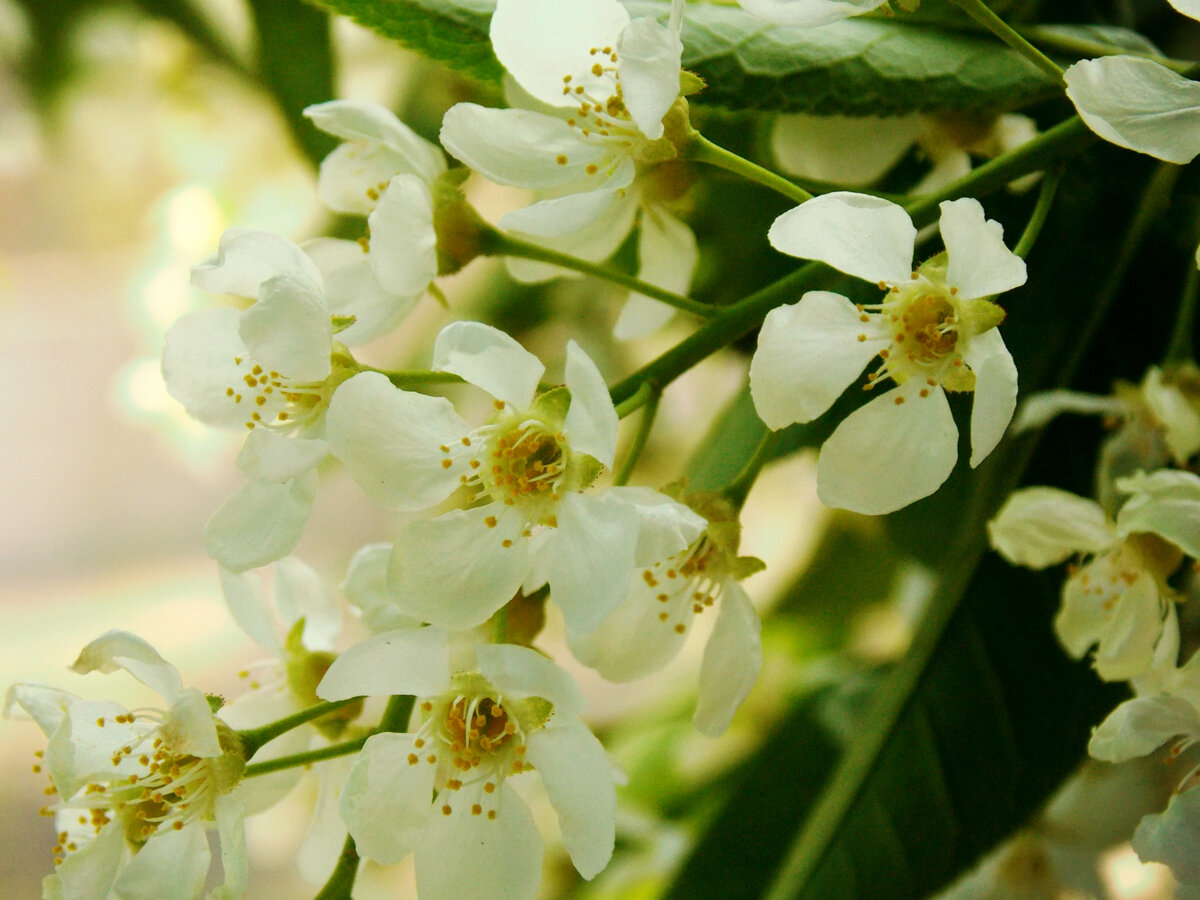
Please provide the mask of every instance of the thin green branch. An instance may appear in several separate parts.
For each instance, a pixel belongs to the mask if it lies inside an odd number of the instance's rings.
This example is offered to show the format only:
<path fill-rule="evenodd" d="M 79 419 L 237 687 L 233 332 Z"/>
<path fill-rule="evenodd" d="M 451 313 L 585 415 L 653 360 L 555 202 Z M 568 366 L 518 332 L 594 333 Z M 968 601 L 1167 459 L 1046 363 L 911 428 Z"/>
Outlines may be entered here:
<path fill-rule="evenodd" d="M 351 754 L 359 751 L 371 735 L 368 734 L 354 740 L 304 752 L 279 757 L 247 765 L 243 774 L 244 778 L 257 777 L 290 768 L 305 766 L 324 760 Z"/>
<path fill-rule="evenodd" d="M 319 703 L 286 717 L 254 729 L 248 729 L 237 732 L 245 753 L 246 760 L 252 758 L 261 747 L 277 737 L 300 726 L 363 699 L 358 697 L 349 699 Z"/>
<path fill-rule="evenodd" d="M 516 257 L 551 264 L 608 281 L 664 303 L 677 309 L 705 318 L 711 317 L 716 311 L 713 307 L 645 282 L 634 277 L 570 255 L 515 238 L 498 230 L 489 228 L 481 250 L 482 255 Z"/>
<path fill-rule="evenodd" d="M 384 375 L 398 388 L 413 388 L 432 384 L 463 383 L 462 376 L 449 372 L 426 370 L 383 370 L 363 365 L 362 370 L 376 372 Z"/>
<path fill-rule="evenodd" d="M 1184 288 L 1171 338 L 1163 362 L 1168 365 L 1195 361 L 1194 337 L 1197 299 L 1200 294 L 1200 272 L 1194 260 L 1189 259 Z"/>
<path fill-rule="evenodd" d="M 1015 30 L 1027 39 L 1047 47 L 1084 58 L 1094 58 L 1112 55 L 1134 56 L 1148 59 L 1179 73 L 1185 73 L 1193 67 L 1196 63 L 1165 57 L 1157 54 L 1115 45 L 1060 32 L 1053 26 L 1031 26 Z"/>
<path fill-rule="evenodd" d="M 656 392 L 654 387 L 649 381 L 640 385 L 634 394 L 616 405 L 616 412 L 619 419 L 623 419 L 647 403 Z"/>
<path fill-rule="evenodd" d="M 360 858 L 357 852 L 354 840 L 349 834 L 344 843 L 338 862 L 326 883 L 313 900 L 351 900 L 353 887 L 359 866 Z"/>
<path fill-rule="evenodd" d="M 384 713 L 376 730 L 377 732 L 403 732 L 407 730 L 415 701 L 415 697 L 411 695 L 394 695 L 389 700 Z"/>
<path fill-rule="evenodd" d="M 774 458 L 774 451 L 781 432 L 771 430 L 764 423 L 762 427 L 763 433 L 754 454 L 738 474 L 723 491 L 727 499 L 738 509 L 742 507 L 753 485 L 765 464 Z"/>
<path fill-rule="evenodd" d="M 1051 77 L 1060 86 L 1066 87 L 1062 69 L 999 17 L 981 0 L 952 0 L 952 2 L 983 26 Z"/>
<path fill-rule="evenodd" d="M 812 194 L 785 178 L 711 142 L 698 132 L 693 132 L 682 154 L 682 158 L 704 163 L 735 173 L 764 186 L 798 203 L 802 203 L 813 198 Z"/>
<path fill-rule="evenodd" d="M 648 384 L 642 387 L 648 390 L 649 395 L 642 403 L 642 412 L 631 443 L 621 464 L 614 476 L 614 484 L 619 486 L 627 484 L 644 448 L 655 420 L 661 395 Z M 631 400 L 642 396 L 644 390 L 640 390 Z"/>
<path fill-rule="evenodd" d="M 1034 246 L 1051 208 L 1062 174 L 1062 169 L 1058 168 L 1044 173 L 1038 197 L 1033 211 L 1022 235 L 1013 251 L 1015 255 L 1025 259 Z"/>

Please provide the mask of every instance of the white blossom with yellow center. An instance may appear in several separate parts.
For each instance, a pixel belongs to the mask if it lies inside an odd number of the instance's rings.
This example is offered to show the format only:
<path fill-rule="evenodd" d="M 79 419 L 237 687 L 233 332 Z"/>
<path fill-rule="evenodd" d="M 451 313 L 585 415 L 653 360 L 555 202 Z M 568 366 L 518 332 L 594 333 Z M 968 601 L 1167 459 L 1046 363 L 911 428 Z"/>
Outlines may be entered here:
<path fill-rule="evenodd" d="M 694 235 L 660 200 L 666 191 L 656 177 L 656 164 L 675 158 L 678 149 L 665 132 L 664 119 L 679 100 L 683 2 L 675 0 L 666 26 L 650 18 L 632 19 L 618 0 L 499 0 L 491 22 L 491 37 L 497 57 L 520 87 L 509 92 L 514 105 L 533 108 L 491 109 L 468 103 L 456 104 L 445 115 L 440 139 L 449 153 L 497 183 L 533 189 L 539 200 L 500 218 L 499 226 L 532 242 L 596 262 L 611 256 L 639 221 L 639 277 L 659 287 L 686 293 L 698 258 Z M 618 325 L 618 337 L 636 337 L 657 329 L 673 314 L 669 307 L 637 293 L 631 297 Z M 509 272 L 522 281 L 538 281 L 570 273 L 544 263 L 510 259 Z"/>
<path fill-rule="evenodd" d="M 216 825 L 221 835 L 225 881 L 221 897 L 242 897 L 247 872 L 241 822 L 248 797 L 240 782 L 245 762 L 235 732 L 212 712 L 207 699 L 197 688 L 183 688 L 178 672 L 144 641 L 129 633 L 111 631 L 89 644 L 71 667 L 76 673 L 126 671 L 162 695 L 167 708 L 128 710 L 113 702 L 86 700 L 43 685 L 17 684 L 9 689 L 4 712 L 9 717 L 19 708 L 35 720 L 48 737 L 48 748 L 33 768 L 50 776 L 46 796 L 59 798 L 42 809 L 43 815 L 54 816 L 59 830 L 54 873 L 44 880 L 44 897 L 74 900 L 113 896 L 191 900 L 201 894 L 211 859 L 205 829 Z"/>
<path fill-rule="evenodd" d="M 761 419 L 774 430 L 821 416 L 877 355 L 882 365 L 867 377 L 870 390 L 889 380 L 896 385 L 846 417 L 823 446 L 818 465 L 818 494 L 827 505 L 868 514 L 889 513 L 934 492 L 947 479 L 957 460 L 957 432 L 945 392 L 974 392 L 971 420 L 972 466 L 978 465 L 1000 441 L 1015 408 L 1018 374 L 997 328 L 1005 313 L 988 298 L 1026 282 L 1025 263 L 1004 245 L 1001 225 L 986 218 L 978 201 L 968 198 L 941 203 L 941 232 L 947 252 L 912 269 L 916 230 L 904 209 L 880 198 L 838 191 L 815 198 L 777 218 L 768 235 L 773 246 L 784 253 L 824 262 L 849 274 L 874 282 L 887 293 L 879 304 L 856 305 L 842 295 L 824 291 L 807 292 L 798 303 L 773 309 L 764 321 L 750 369 L 751 394 Z"/>
<path fill-rule="evenodd" d="M 389 581 L 400 613 L 449 629 L 465 629 L 482 623 L 523 588 L 528 592 L 547 582 L 570 627 L 581 632 L 594 628 L 626 595 L 633 567 L 660 560 L 683 549 L 699 535 L 705 520 L 670 498 L 645 488 L 615 487 L 599 493 L 585 493 L 602 468 L 613 464 L 618 420 L 600 371 L 573 341 L 568 344 L 563 387 L 536 395 L 544 365 L 509 336 L 481 323 L 461 322 L 446 327 L 435 341 L 433 369 L 455 373 L 493 396 L 495 416 L 478 428 L 469 426 L 446 399 L 399 390 L 377 373 L 358 374 L 339 388 L 328 413 L 328 436 L 333 451 L 367 493 L 384 507 L 408 512 L 430 508 L 461 488 L 469 490 L 470 508 L 404 524 L 394 542 Z"/>
<path fill-rule="evenodd" d="M 418 696 L 411 732 L 374 735 L 364 746 L 342 793 L 342 814 L 360 854 L 382 863 L 393 863 L 414 852 L 418 892 L 422 900 L 458 900 L 465 897 L 529 898 L 535 894 L 541 875 L 542 840 L 525 803 L 506 779 L 536 770 L 558 815 L 564 844 L 579 874 L 590 879 L 606 866 L 613 850 L 616 806 L 611 766 L 601 745 L 579 718 L 585 701 L 570 676 L 536 651 L 512 645 L 485 645 L 472 648 L 467 666 L 452 665 L 448 634 L 435 628 L 383 632 L 349 649 L 334 662 L 317 691 L 328 700 L 378 694 Z"/>

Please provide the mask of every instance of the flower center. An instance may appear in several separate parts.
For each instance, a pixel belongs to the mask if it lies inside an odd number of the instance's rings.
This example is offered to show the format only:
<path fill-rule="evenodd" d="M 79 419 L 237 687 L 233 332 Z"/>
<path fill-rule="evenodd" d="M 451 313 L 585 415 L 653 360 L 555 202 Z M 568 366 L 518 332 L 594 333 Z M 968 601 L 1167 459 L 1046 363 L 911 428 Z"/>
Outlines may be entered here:
<path fill-rule="evenodd" d="M 541 420 L 525 419 L 495 433 L 487 443 L 483 463 L 487 473 L 485 486 L 492 498 L 508 505 L 558 499 L 557 487 L 565 471 L 566 461 L 561 432 L 552 432 Z"/>
<path fill-rule="evenodd" d="M 643 570 L 642 577 L 645 584 L 662 606 L 657 615 L 658 620 L 680 635 L 686 633 L 693 618 L 716 604 L 722 594 L 727 573 L 724 554 L 713 540 L 705 534 L 678 555 Z"/>
<path fill-rule="evenodd" d="M 277 431 L 287 433 L 309 422 L 315 415 L 323 399 L 322 384 L 309 384 L 295 383 L 275 371 L 265 371 L 261 365 L 246 357 L 233 357 L 239 376 L 225 391 L 226 398 L 244 411 L 246 427 L 252 430 L 257 427 L 265 427 Z"/>

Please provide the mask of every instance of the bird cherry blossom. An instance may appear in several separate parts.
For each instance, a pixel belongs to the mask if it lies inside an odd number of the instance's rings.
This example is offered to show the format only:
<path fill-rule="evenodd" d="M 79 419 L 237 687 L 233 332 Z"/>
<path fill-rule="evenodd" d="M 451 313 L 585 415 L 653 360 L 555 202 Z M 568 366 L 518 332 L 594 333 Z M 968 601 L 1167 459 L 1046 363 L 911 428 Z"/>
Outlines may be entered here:
<path fill-rule="evenodd" d="M 760 619 L 739 581 L 764 567 L 760 560 L 736 555 L 741 534 L 736 512 L 719 494 L 697 493 L 682 498 L 708 519 L 705 531 L 681 552 L 640 569 L 634 576 L 629 596 L 591 633 L 567 633 L 572 654 L 613 682 L 631 681 L 661 669 L 679 653 L 697 617 L 712 609 L 719 610 L 701 665 L 699 699 L 693 722 L 703 734 L 715 737 L 723 733 L 757 679 L 761 665 Z"/>
<path fill-rule="evenodd" d="M 334 662 L 317 692 L 330 700 L 377 693 L 415 695 L 418 699 L 411 732 L 377 734 L 367 741 L 349 776 L 342 797 L 342 814 L 360 853 L 381 863 L 394 863 L 413 852 L 421 900 L 453 900 L 501 895 L 515 899 L 533 897 L 541 877 L 542 840 L 527 807 L 507 779 L 536 770 L 558 815 L 564 844 L 581 876 L 591 879 L 608 863 L 614 844 L 615 796 L 612 771 L 603 748 L 579 718 L 585 700 L 569 675 L 536 651 L 512 645 L 486 645 L 452 651 L 448 634 L 433 627 L 381 633 L 349 649 Z"/>
<path fill-rule="evenodd" d="M 564 387 L 534 395 L 545 367 L 508 335 L 481 323 L 459 322 L 446 327 L 435 341 L 433 369 L 455 373 L 494 396 L 494 417 L 476 429 L 465 423 L 446 399 L 399 390 L 378 373 L 363 373 L 346 382 L 334 397 L 328 420 L 330 445 L 363 489 L 386 508 L 409 511 L 427 509 L 466 487 L 472 506 L 402 525 L 395 540 L 389 576 L 390 588 L 401 613 L 445 628 L 462 629 L 479 625 L 523 588 L 529 592 L 547 582 L 571 629 L 591 630 L 625 596 L 634 566 L 652 563 L 680 551 L 699 535 L 705 521 L 671 498 L 641 487 L 615 487 L 601 493 L 584 493 L 602 469 L 614 461 L 618 419 L 599 370 L 574 342 L 568 343 Z"/>
<path fill-rule="evenodd" d="M 1113 523 L 1099 504 L 1055 488 L 1033 486 L 1014 493 L 987 527 L 992 544 L 1010 562 L 1040 569 L 1080 554 L 1091 559 L 1073 569 L 1063 588 L 1063 605 L 1055 621 L 1055 630 L 1066 649 L 1078 659 L 1096 645 L 1094 664 L 1099 675 L 1109 681 L 1141 677 L 1150 667 L 1166 622 L 1173 618 L 1175 593 L 1166 581 L 1179 566 L 1184 554 L 1200 550 L 1200 479 L 1190 473 L 1163 471 L 1119 480 L 1117 486 L 1128 498 Z"/>
<path fill-rule="evenodd" d="M 181 317 L 166 334 L 162 370 L 167 389 L 197 420 L 213 426 L 250 431 L 237 463 L 249 480 L 216 511 L 205 530 L 205 549 L 226 568 L 235 572 L 262 566 L 289 553 L 298 541 L 315 497 L 318 465 L 329 453 L 323 434 L 325 409 L 336 386 L 359 367 L 334 339 L 335 321 L 324 294 L 321 270 L 303 250 L 281 236 L 232 228 L 223 235 L 217 255 L 193 268 L 192 283 L 206 290 L 256 299 L 244 312 L 230 307 L 211 308 Z"/>
<path fill-rule="evenodd" d="M 809 292 L 797 303 L 772 310 L 765 319 L 750 370 L 751 394 L 760 417 L 773 430 L 821 416 L 876 355 L 883 362 L 868 378 L 868 390 L 889 379 L 896 385 L 847 417 L 823 445 L 818 464 L 818 494 L 827 505 L 875 515 L 896 510 L 935 491 L 949 475 L 957 459 L 957 434 L 945 392 L 973 392 L 971 466 L 977 466 L 998 443 L 1015 409 L 1017 377 L 1013 361 L 996 327 L 1005 314 L 989 297 L 1025 283 L 1025 263 L 1003 244 L 1001 225 L 985 218 L 981 204 L 970 198 L 941 203 L 941 232 L 947 251 L 912 269 L 916 230 L 905 211 L 887 200 L 837 191 L 811 200 L 777 218 L 768 235 L 772 245 L 785 253 L 824 262 L 847 273 L 877 283 L 887 296 L 877 304 L 854 304 L 844 296 L 826 291 Z"/>
<path fill-rule="evenodd" d="M 20 709 L 36 721 L 48 738 L 48 748 L 34 771 L 46 768 L 50 783 L 46 793 L 59 799 L 41 812 L 54 817 L 59 830 L 54 873 L 44 880 L 44 897 L 74 900 L 112 896 L 156 897 L 165 900 L 190 900 L 201 894 L 211 860 L 205 829 L 214 824 L 220 830 L 225 884 L 213 897 L 241 898 L 245 883 L 246 865 L 242 828 L 246 796 L 240 788 L 245 761 L 238 735 L 212 711 L 208 698 L 196 688 L 183 688 L 178 671 L 143 640 L 127 632 L 111 631 L 87 645 L 71 667 L 76 673 L 126 671 L 162 695 L 167 709 L 142 708 L 130 711 L 113 702 L 82 699 L 47 686 L 21 683 L 10 687 L 3 712 L 10 717 Z"/>
<path fill-rule="evenodd" d="M 510 92 L 516 104 L 526 108 L 492 109 L 465 102 L 452 107 L 445 116 L 440 138 L 447 151 L 494 182 L 532 189 L 539 199 L 531 205 L 505 214 L 498 225 L 534 243 L 594 261 L 605 259 L 617 249 L 639 222 L 639 278 L 667 290 L 686 292 L 698 258 L 692 231 L 668 210 L 670 190 L 662 184 L 658 164 L 676 158 L 687 128 L 686 106 L 680 97 L 682 1 L 675 0 L 667 26 L 649 18 L 632 19 L 618 0 L 499 0 L 491 22 L 491 37 L 497 57 L 520 87 Z M 619 337 L 634 337 L 656 330 L 673 314 L 668 306 L 636 293 L 627 304 L 616 329 Z M 567 274 L 564 269 L 526 260 L 509 259 L 509 269 L 519 280 L 538 281 Z"/>

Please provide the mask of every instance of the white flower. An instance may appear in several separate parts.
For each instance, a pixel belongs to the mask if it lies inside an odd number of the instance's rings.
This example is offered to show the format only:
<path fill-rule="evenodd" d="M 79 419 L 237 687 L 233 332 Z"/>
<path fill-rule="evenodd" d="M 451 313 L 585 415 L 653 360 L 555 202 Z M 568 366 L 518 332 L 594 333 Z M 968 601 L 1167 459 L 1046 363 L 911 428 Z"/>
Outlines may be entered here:
<path fill-rule="evenodd" d="M 618 0 L 499 0 L 490 25 L 495 54 L 528 96 L 521 103 L 537 109 L 491 109 L 463 102 L 447 111 L 441 132 L 442 143 L 451 154 L 495 182 L 536 190 L 539 200 L 530 206 L 505 214 L 499 226 L 535 243 L 593 261 L 605 259 L 617 249 L 640 218 L 640 278 L 666 290 L 686 292 L 697 260 L 694 235 L 659 202 L 654 164 L 675 158 L 678 149 L 664 130 L 664 119 L 679 100 L 682 2 L 675 0 L 667 27 L 647 17 L 632 20 Z M 619 337 L 639 336 L 659 328 L 672 314 L 671 308 L 641 295 L 633 295 L 618 326 Z M 520 280 L 537 281 L 566 274 L 561 268 L 516 259 L 508 261 L 511 273 Z"/>
<path fill-rule="evenodd" d="M 274 234 L 233 229 L 224 233 L 217 255 L 193 268 L 193 283 L 205 290 L 253 298 L 257 301 L 243 311 L 228 307 L 208 309 L 181 317 L 166 334 L 162 368 L 167 390 L 199 421 L 216 426 L 251 431 L 237 463 L 249 481 L 218 509 L 205 529 L 206 550 L 225 567 L 235 572 L 262 566 L 289 553 L 297 544 L 317 490 L 316 467 L 329 451 L 323 437 L 323 418 L 330 394 L 355 366 L 344 352 L 335 353 L 333 321 L 323 293 L 323 279 L 316 263 L 297 246 Z"/>
<path fill-rule="evenodd" d="M 886 200 L 840 191 L 815 198 L 777 218 L 768 235 L 773 247 L 789 254 L 822 261 L 849 274 L 877 283 L 889 293 L 881 304 L 855 305 L 842 295 L 821 291 L 807 293 L 798 303 L 772 310 L 764 321 L 750 369 L 751 394 L 760 417 L 773 430 L 821 416 L 877 354 L 884 362 L 868 379 L 871 389 L 888 377 L 897 385 L 848 416 L 823 445 L 818 465 L 818 494 L 827 505 L 872 514 L 891 512 L 934 492 L 947 479 L 957 460 L 957 434 L 945 391 L 973 391 L 971 466 L 977 466 L 1000 441 L 1015 406 L 1018 374 L 997 328 L 1005 313 L 987 298 L 1025 283 L 1025 263 L 1004 245 L 1000 224 L 986 219 L 980 203 L 970 198 L 941 203 L 941 231 L 947 252 L 912 270 L 916 230 L 905 211 Z"/>
<path fill-rule="evenodd" d="M 421 900 L 453 900 L 499 896 L 516 900 L 534 896 L 541 876 L 542 841 L 527 807 L 506 779 L 532 769 L 539 773 L 559 820 L 564 844 L 581 876 L 591 879 L 608 863 L 614 845 L 615 795 L 611 768 L 601 745 L 580 720 L 585 701 L 570 676 L 536 651 L 511 645 L 487 645 L 474 648 L 474 659 L 465 666 L 452 666 L 447 635 L 435 628 L 380 633 L 343 653 L 331 667 L 317 693 L 329 700 L 368 694 L 414 695 L 420 698 L 412 732 L 378 734 L 368 740 L 352 770 L 342 796 L 342 813 L 360 853 L 381 863 L 394 863 L 413 852 Z"/>
<path fill-rule="evenodd" d="M 1200 151 L 1200 85 L 1149 59 L 1118 55 L 1077 62 L 1064 72 L 1067 95 L 1088 127 L 1103 139 L 1119 146 L 1175 164 L 1188 164 Z"/>
<path fill-rule="evenodd" d="M 59 798 L 54 807 L 43 807 L 43 814 L 55 816 L 59 830 L 55 872 L 44 881 L 44 897 L 76 900 L 110 896 L 183 900 L 200 897 L 211 860 L 204 828 L 215 824 L 221 835 L 225 884 L 213 896 L 241 897 L 245 889 L 246 863 L 242 832 L 244 804 L 239 785 L 245 762 L 237 734 L 211 711 L 207 697 L 197 689 L 183 687 L 178 672 L 148 644 L 130 633 L 111 631 L 86 646 L 71 668 L 78 673 L 123 669 L 161 694 L 168 708 L 129 711 L 114 702 L 85 700 L 47 686 L 20 683 L 9 688 L 4 714 L 11 717 L 18 707 L 35 719 L 49 740 L 44 760 L 51 784 L 48 793 Z"/>
<path fill-rule="evenodd" d="M 1165 581 L 1178 566 L 1184 552 L 1200 551 L 1200 479 L 1190 473 L 1164 471 L 1119 481 L 1120 490 L 1131 495 L 1112 524 L 1099 504 L 1054 488 L 1038 487 L 1016 491 L 987 526 L 992 544 L 1009 561 L 1036 569 L 1064 561 L 1076 553 L 1092 556 L 1091 560 L 1073 571 L 1064 586 L 1062 607 L 1055 621 L 1055 629 L 1066 650 L 1079 659 L 1095 644 L 1095 667 L 1107 681 L 1142 677 L 1150 668 L 1166 622 L 1173 616 L 1172 593 Z"/>
<path fill-rule="evenodd" d="M 739 580 L 762 568 L 760 560 L 737 556 L 740 527 L 734 510 L 717 495 L 694 495 L 685 499 L 710 520 L 703 534 L 682 551 L 636 572 L 630 594 L 592 633 L 567 632 L 573 655 L 611 681 L 628 682 L 661 669 L 679 653 L 697 616 L 719 605 L 719 610 L 701 665 L 699 699 L 693 722 L 702 733 L 714 737 L 723 733 L 758 677 L 762 659 L 759 618 Z"/>
<path fill-rule="evenodd" d="M 738 0 L 739 5 L 754 16 L 775 24 L 790 26 L 813 27 L 830 24 L 846 18 L 861 15 L 885 5 L 889 0 Z"/>
<path fill-rule="evenodd" d="M 898 117 L 856 117 L 836 115 L 784 114 L 776 117 L 771 134 L 772 150 L 782 170 L 806 178 L 853 187 L 869 186 L 888 172 L 915 144 L 932 165 L 926 175 L 912 188 L 911 193 L 929 193 L 971 172 L 973 155 L 986 158 L 998 157 L 1033 139 L 1038 134 L 1034 120 L 1018 114 L 1003 114 L 989 118 L 962 114 L 915 114 Z M 1021 190 L 1032 183 L 1028 176 L 1010 184 L 1010 189 Z"/>
<path fill-rule="evenodd" d="M 331 404 L 328 422 L 330 445 L 363 489 L 386 508 L 413 511 L 430 508 L 464 485 L 473 492 L 473 507 L 403 525 L 395 540 L 389 585 L 401 613 L 445 628 L 465 629 L 482 623 L 521 589 L 532 590 L 547 582 L 571 629 L 588 631 L 625 597 L 633 567 L 652 563 L 685 548 L 704 528 L 704 520 L 671 499 L 643 488 L 612 488 L 601 494 L 583 494 L 603 466 L 613 465 L 618 419 L 599 370 L 574 342 L 568 343 L 564 388 L 534 396 L 544 366 L 510 337 L 487 325 L 459 322 L 446 327 L 435 341 L 433 369 L 457 374 L 495 397 L 495 416 L 480 428 L 470 428 L 447 400 L 395 389 L 383 376 L 364 372 L 342 385 Z"/>
<path fill-rule="evenodd" d="M 378 104 L 340 100 L 310 106 L 304 111 L 317 127 L 346 141 L 322 161 L 317 190 L 324 203 L 337 212 L 368 216 L 369 253 L 358 252 L 358 267 L 346 271 L 336 285 L 338 296 L 358 297 L 361 323 L 348 329 L 350 343 L 387 332 L 411 305 L 425 290 L 438 271 L 437 238 L 433 223 L 432 185 L 447 168 L 441 150 L 414 133 L 391 112 Z M 371 315 L 360 308 L 369 304 Z"/>

